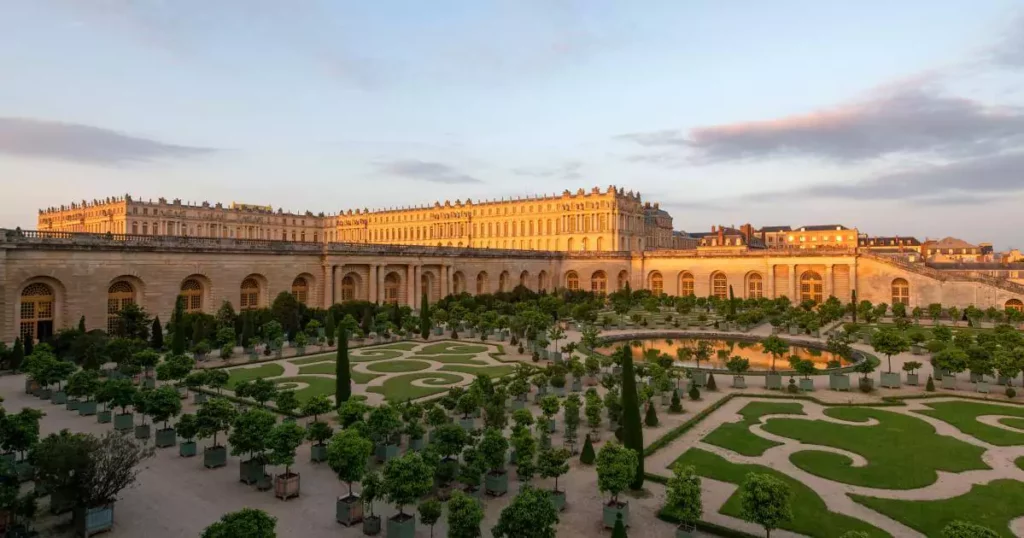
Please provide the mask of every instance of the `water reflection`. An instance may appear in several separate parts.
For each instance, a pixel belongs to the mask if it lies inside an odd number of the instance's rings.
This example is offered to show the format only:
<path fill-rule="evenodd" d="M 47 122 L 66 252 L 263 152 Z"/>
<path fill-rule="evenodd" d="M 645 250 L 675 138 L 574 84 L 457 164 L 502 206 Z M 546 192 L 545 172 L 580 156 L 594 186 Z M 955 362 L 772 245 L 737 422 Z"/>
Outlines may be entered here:
<path fill-rule="evenodd" d="M 701 367 L 724 369 L 726 361 L 734 355 L 749 360 L 751 370 L 770 370 L 772 356 L 763 351 L 760 343 L 723 339 L 697 339 L 693 338 L 671 339 L 654 339 L 634 340 L 630 342 L 635 360 L 643 360 L 644 354 L 648 349 L 656 349 L 661 354 L 666 354 L 674 358 L 678 357 L 677 350 L 681 348 L 696 350 L 700 340 L 711 344 L 711 360 L 701 362 Z M 834 357 L 832 353 L 791 344 L 787 354 L 777 358 L 776 368 L 781 370 L 789 368 L 788 358 L 794 355 L 802 359 L 808 359 L 814 362 L 817 368 L 824 369 Z M 596 351 L 605 354 L 610 354 L 617 348 L 621 347 L 624 342 L 616 342 L 612 345 L 600 348 Z M 691 360 L 681 363 L 688 367 L 696 366 L 696 362 Z M 844 366 L 851 363 L 842 360 Z"/>

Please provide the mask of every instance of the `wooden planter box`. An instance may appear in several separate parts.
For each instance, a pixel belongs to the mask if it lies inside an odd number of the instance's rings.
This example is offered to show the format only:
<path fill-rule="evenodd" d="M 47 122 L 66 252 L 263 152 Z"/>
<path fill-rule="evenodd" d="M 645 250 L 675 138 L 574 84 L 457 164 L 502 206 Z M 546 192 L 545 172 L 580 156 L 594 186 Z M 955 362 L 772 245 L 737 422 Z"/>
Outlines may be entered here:
<path fill-rule="evenodd" d="M 745 377 L 741 375 L 733 376 L 732 387 L 740 389 L 746 388 Z"/>
<path fill-rule="evenodd" d="M 299 496 L 300 492 L 300 475 L 297 473 L 290 473 L 277 475 L 274 480 L 274 491 L 276 497 L 285 500 Z"/>
<path fill-rule="evenodd" d="M 990 391 L 990 384 L 984 381 L 980 381 L 976 383 L 976 392 L 984 394 L 988 394 Z"/>
<path fill-rule="evenodd" d="M 209 469 L 217 468 L 226 466 L 227 458 L 227 451 L 226 447 L 220 446 L 215 446 L 213 447 L 209 447 L 204 450 L 204 466 Z"/>
<path fill-rule="evenodd" d="M 76 411 L 79 409 L 80 401 L 76 398 L 67 398 L 65 405 L 65 410 Z"/>
<path fill-rule="evenodd" d="M 103 424 L 112 423 L 112 411 L 107 410 L 97 412 L 97 423 Z"/>
<path fill-rule="evenodd" d="M 614 528 L 618 515 L 621 514 L 622 516 L 624 526 L 628 527 L 629 523 L 629 506 L 628 502 L 620 502 L 616 505 L 611 505 L 607 503 L 603 505 L 603 521 L 605 528 Z"/>
<path fill-rule="evenodd" d="M 844 391 L 850 391 L 850 376 L 847 374 L 840 374 L 832 373 L 829 377 L 829 385 L 831 390 Z"/>
<path fill-rule="evenodd" d="M 906 384 L 910 386 L 915 386 L 919 385 L 919 374 L 913 373 L 906 373 Z"/>
<path fill-rule="evenodd" d="M 194 457 L 197 452 L 197 447 L 195 441 L 189 441 L 180 443 L 179 448 L 179 457 Z"/>
<path fill-rule="evenodd" d="M 123 432 L 131 430 L 134 426 L 134 419 L 133 414 L 129 413 L 116 415 L 114 417 L 114 429 L 117 431 Z"/>
<path fill-rule="evenodd" d="M 256 482 L 256 487 L 259 492 L 268 491 L 274 488 L 275 482 L 274 477 L 264 473 Z"/>
<path fill-rule="evenodd" d="M 485 489 L 487 494 L 493 496 L 501 496 L 508 492 L 508 476 L 507 472 L 502 472 L 498 473 L 488 472 L 485 476 Z"/>
<path fill-rule="evenodd" d="M 136 439 L 146 441 L 151 437 L 151 424 L 143 424 L 134 427 L 134 435 Z"/>
<path fill-rule="evenodd" d="M 239 480 L 248 485 L 253 485 L 264 476 L 263 465 L 259 460 L 255 458 L 241 461 L 239 465 Z"/>
<path fill-rule="evenodd" d="M 376 457 L 379 463 L 385 463 L 395 458 L 399 455 L 399 446 L 396 444 L 390 444 L 386 445 L 377 445 L 376 450 Z"/>
<path fill-rule="evenodd" d="M 799 387 L 801 391 L 808 392 L 814 392 L 814 380 L 810 378 L 800 378 L 799 381 Z"/>
<path fill-rule="evenodd" d="M 408 447 L 410 451 L 418 452 L 424 449 L 426 443 L 422 437 L 417 439 L 410 439 Z"/>
<path fill-rule="evenodd" d="M 380 534 L 381 528 L 381 520 L 379 516 L 366 516 L 362 521 L 362 531 L 364 535 L 373 536 Z"/>
<path fill-rule="evenodd" d="M 79 403 L 78 408 L 78 412 L 80 416 L 88 416 L 95 415 L 97 411 L 97 402 L 93 401 L 83 401 Z"/>
<path fill-rule="evenodd" d="M 956 378 L 952 375 L 947 375 L 942 378 L 942 388 L 946 389 L 955 390 L 956 388 Z"/>
<path fill-rule="evenodd" d="M 356 495 L 344 497 L 339 497 L 336 502 L 336 521 L 341 524 L 350 527 L 355 524 L 363 521 L 363 504 L 360 498 Z"/>
<path fill-rule="evenodd" d="M 174 446 L 177 442 L 177 437 L 175 429 L 173 427 L 169 428 L 156 430 L 155 445 L 158 448 L 165 448 Z"/>
<path fill-rule="evenodd" d="M 321 462 L 326 461 L 327 457 L 327 445 L 323 444 L 312 444 L 310 450 L 310 462 Z"/>
<path fill-rule="evenodd" d="M 782 390 L 782 376 L 777 373 L 771 374 L 765 374 L 765 388 L 771 390 Z"/>
<path fill-rule="evenodd" d="M 66 392 L 62 391 L 53 391 L 50 396 L 50 400 L 52 404 L 59 405 L 64 405 L 67 401 L 67 397 Z"/>
<path fill-rule="evenodd" d="M 113 507 L 113 503 L 98 507 L 90 508 L 81 507 L 75 508 L 73 519 L 76 535 L 83 538 L 111 530 L 113 526 L 113 520 L 114 514 Z"/>
<path fill-rule="evenodd" d="M 566 504 L 566 493 L 563 491 L 551 491 L 549 497 L 551 501 L 553 507 L 559 512 L 564 511 Z"/>
<path fill-rule="evenodd" d="M 898 372 L 882 372 L 880 375 L 880 386 L 884 388 L 900 388 L 901 384 L 900 376 Z"/>
<path fill-rule="evenodd" d="M 414 538 L 415 534 L 415 529 L 416 523 L 415 516 L 411 514 L 400 514 L 387 519 L 387 530 L 386 534 L 387 538 Z"/>

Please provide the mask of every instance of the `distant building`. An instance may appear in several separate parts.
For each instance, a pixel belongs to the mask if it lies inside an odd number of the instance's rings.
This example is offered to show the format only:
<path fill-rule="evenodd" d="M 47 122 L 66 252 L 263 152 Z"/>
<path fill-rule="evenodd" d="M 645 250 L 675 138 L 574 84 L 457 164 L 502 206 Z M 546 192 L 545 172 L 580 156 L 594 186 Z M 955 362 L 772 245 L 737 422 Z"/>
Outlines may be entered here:
<path fill-rule="evenodd" d="M 791 226 L 766 226 L 757 231 L 762 240 L 768 249 L 779 248 L 785 248 L 787 237 L 792 230 Z"/>
<path fill-rule="evenodd" d="M 874 254 L 900 258 L 910 262 L 919 262 L 923 261 L 922 250 L 921 251 L 922 244 L 919 240 L 913 237 L 906 237 L 896 236 L 886 237 L 882 236 L 876 237 L 869 237 L 866 235 L 861 235 L 858 239 L 858 247 L 861 252 L 868 252 Z"/>
<path fill-rule="evenodd" d="M 795 229 L 788 226 L 769 226 L 761 228 L 756 233 L 767 248 L 778 249 L 835 249 L 852 250 L 856 248 L 858 239 L 858 229 L 835 224 L 801 226 Z"/>
<path fill-rule="evenodd" d="M 947 237 L 940 240 L 926 240 L 922 246 L 922 253 L 928 263 L 981 262 L 984 257 L 981 246 L 972 244 L 960 239 L 952 237 Z"/>
<path fill-rule="evenodd" d="M 697 249 L 712 249 L 716 250 L 731 249 L 741 250 L 754 249 L 764 249 L 766 245 L 750 224 L 745 224 L 739 228 L 722 226 L 712 226 L 711 233 L 701 235 Z"/>

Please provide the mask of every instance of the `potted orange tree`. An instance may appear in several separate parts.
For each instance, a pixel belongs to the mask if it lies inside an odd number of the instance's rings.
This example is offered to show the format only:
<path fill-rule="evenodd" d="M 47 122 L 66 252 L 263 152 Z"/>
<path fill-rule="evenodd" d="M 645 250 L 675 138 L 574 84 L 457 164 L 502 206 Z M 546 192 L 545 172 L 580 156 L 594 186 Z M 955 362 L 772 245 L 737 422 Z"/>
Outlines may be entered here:
<path fill-rule="evenodd" d="M 363 500 L 353 492 L 352 483 L 363 480 L 366 474 L 367 466 L 367 461 L 373 451 L 373 442 L 362 436 L 357 429 L 352 428 L 344 430 L 333 436 L 327 448 L 327 461 L 332 470 L 337 474 L 338 478 L 348 485 L 348 493 L 343 497 L 338 497 L 336 504 L 336 520 L 347 527 L 363 521 Z M 376 522 L 379 533 L 379 517 Z"/>
<path fill-rule="evenodd" d="M 270 433 L 268 446 L 270 450 L 267 458 L 269 463 L 276 465 L 285 465 L 285 472 L 274 477 L 274 488 L 275 496 L 284 500 L 299 496 L 300 492 L 300 473 L 292 473 L 290 467 L 295 461 L 296 450 L 305 438 L 305 429 L 293 422 L 282 422 L 274 427 Z"/>

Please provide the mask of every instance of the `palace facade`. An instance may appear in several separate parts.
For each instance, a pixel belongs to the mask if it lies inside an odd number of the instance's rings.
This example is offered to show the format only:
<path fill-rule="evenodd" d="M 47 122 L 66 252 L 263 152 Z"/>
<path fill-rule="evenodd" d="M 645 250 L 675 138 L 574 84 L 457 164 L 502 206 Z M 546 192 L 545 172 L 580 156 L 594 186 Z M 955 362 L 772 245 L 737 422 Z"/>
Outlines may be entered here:
<path fill-rule="evenodd" d="M 356 299 L 417 306 L 424 291 L 432 302 L 448 294 L 465 292 L 473 294 L 509 291 L 519 284 L 538 291 L 566 288 L 608 293 L 626 286 L 665 294 L 727 297 L 730 285 L 737 297 L 786 297 L 819 301 L 833 295 L 847 301 L 855 289 L 860 299 L 925 307 L 930 304 L 1024 309 L 1024 286 L 1004 280 L 947 273 L 887 257 L 843 249 L 728 249 L 569 251 L 350 243 L 256 239 L 219 236 L 94 233 L 0 230 L 0 341 L 12 342 L 16 336 L 45 338 L 60 328 L 74 326 L 83 315 L 87 329 L 105 329 L 127 303 L 137 304 L 167 320 L 179 294 L 185 297 L 188 310 L 214 313 L 225 300 L 242 310 L 267 306 L 283 290 L 310 307 L 326 307 L 337 302 Z M 239 211 L 238 215 L 284 216 Z M 541 212 L 533 211 L 535 226 Z M 570 235 L 567 239 L 594 236 Z"/>
<path fill-rule="evenodd" d="M 672 217 L 655 203 L 643 202 L 639 194 L 609 185 L 605 191 L 595 187 L 590 190 L 566 191 L 559 195 L 475 203 L 471 200 L 444 201 L 420 207 L 375 211 L 351 209 L 332 215 L 275 211 L 269 206 L 211 203 L 191 204 L 159 198 L 156 202 L 136 200 L 129 196 L 78 202 L 38 211 L 38 231 L 45 231 L 272 240 L 317 243 L 344 242 L 348 243 L 559 251 L 636 251 L 673 247 Z"/>

